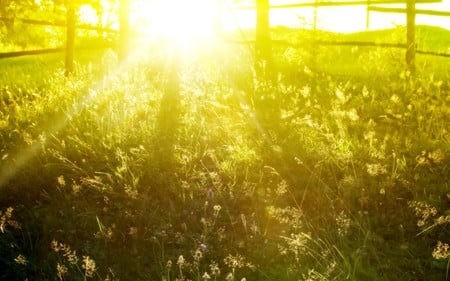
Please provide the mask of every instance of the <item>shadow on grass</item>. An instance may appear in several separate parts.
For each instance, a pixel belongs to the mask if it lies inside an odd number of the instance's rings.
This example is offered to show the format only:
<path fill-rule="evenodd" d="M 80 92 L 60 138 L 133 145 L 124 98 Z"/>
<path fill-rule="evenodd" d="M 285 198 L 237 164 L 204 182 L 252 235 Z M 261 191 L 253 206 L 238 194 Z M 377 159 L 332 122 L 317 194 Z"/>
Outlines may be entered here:
<path fill-rule="evenodd" d="M 161 99 L 160 107 L 157 119 L 157 123 L 154 138 L 155 143 L 157 146 L 155 153 L 157 164 L 159 167 L 161 175 L 167 175 L 167 173 L 173 173 L 173 169 L 175 164 L 174 155 L 174 147 L 176 143 L 178 127 L 180 122 L 180 68 L 181 70 L 179 56 L 177 51 L 173 51 L 172 55 L 167 66 L 164 93 Z"/>

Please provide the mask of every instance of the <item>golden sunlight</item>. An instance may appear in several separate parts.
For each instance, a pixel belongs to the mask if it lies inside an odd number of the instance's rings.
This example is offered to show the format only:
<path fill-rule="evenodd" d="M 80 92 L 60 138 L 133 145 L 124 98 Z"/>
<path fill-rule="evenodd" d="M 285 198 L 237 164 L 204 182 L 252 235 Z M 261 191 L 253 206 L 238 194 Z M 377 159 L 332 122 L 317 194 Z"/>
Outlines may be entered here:
<path fill-rule="evenodd" d="M 81 5 L 78 11 L 79 21 L 83 22 L 82 23 L 95 25 L 98 24 L 99 19 L 98 18 L 96 11 L 93 9 L 91 5 L 90 5 L 84 4 L 86 5 Z"/>
<path fill-rule="evenodd" d="M 215 22 L 219 15 L 217 1 L 211 0 L 193 0 L 189 1 L 183 0 L 153 0 L 151 1 L 140 1 L 133 11 L 135 18 L 139 23 L 142 32 L 151 36 L 155 36 L 184 43 L 206 37 L 213 37 Z"/>

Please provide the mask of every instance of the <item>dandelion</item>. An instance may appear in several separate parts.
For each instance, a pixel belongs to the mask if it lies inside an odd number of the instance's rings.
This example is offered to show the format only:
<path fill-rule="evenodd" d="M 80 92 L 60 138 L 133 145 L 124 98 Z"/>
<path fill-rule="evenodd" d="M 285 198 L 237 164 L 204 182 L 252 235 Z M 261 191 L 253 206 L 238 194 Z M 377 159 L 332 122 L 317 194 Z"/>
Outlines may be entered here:
<path fill-rule="evenodd" d="M 438 242 L 432 253 L 433 258 L 440 260 L 441 259 L 447 259 L 450 257 L 450 253 L 449 249 L 450 249 L 449 245 L 447 243 L 443 243 L 440 241 L 438 241 Z"/>

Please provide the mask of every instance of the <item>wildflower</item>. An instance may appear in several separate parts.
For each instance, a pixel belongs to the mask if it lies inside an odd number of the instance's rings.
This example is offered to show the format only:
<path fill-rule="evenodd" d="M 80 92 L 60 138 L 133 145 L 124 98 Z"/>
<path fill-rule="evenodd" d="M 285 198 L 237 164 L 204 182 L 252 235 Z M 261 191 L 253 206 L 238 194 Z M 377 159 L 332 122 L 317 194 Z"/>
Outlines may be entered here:
<path fill-rule="evenodd" d="M 346 116 L 352 121 L 358 121 L 360 117 L 359 116 L 357 110 L 353 108 L 346 112 Z"/>
<path fill-rule="evenodd" d="M 11 207 L 8 207 L 6 211 L 3 214 L 1 210 L 0 213 L 0 232 L 3 233 L 6 231 L 6 225 L 12 226 L 12 227 L 16 229 L 20 229 L 21 228 L 19 223 L 11 219 L 13 210 L 15 210 Z"/>
<path fill-rule="evenodd" d="M 443 243 L 440 241 L 438 241 L 438 242 L 432 253 L 432 256 L 436 259 L 446 259 L 450 257 L 450 253 L 449 249 L 450 249 L 449 245 L 447 243 Z"/>
<path fill-rule="evenodd" d="M 166 268 L 170 269 L 172 266 L 172 261 L 170 260 L 168 260 L 166 264 Z"/>
<path fill-rule="evenodd" d="M 212 263 L 210 265 L 211 274 L 216 277 L 220 275 L 221 272 L 219 266 L 218 268 L 218 264 L 216 262 L 212 261 Z"/>
<path fill-rule="evenodd" d="M 199 247 L 202 251 L 206 251 L 207 250 L 207 246 L 205 244 L 201 243 L 199 246 Z"/>
<path fill-rule="evenodd" d="M 19 254 L 14 260 L 17 264 L 24 265 L 26 265 L 27 261 L 26 257 L 21 254 Z"/>
<path fill-rule="evenodd" d="M 205 272 L 202 277 L 203 280 L 207 280 L 211 279 L 210 275 L 206 272 Z"/>
<path fill-rule="evenodd" d="M 445 154 L 441 151 L 443 150 L 437 149 L 439 150 L 432 151 L 429 155 L 430 160 L 434 163 L 437 164 L 441 164 L 445 159 Z"/>
<path fill-rule="evenodd" d="M 385 165 L 377 164 L 366 164 L 367 170 L 367 172 L 370 176 L 374 176 L 387 174 L 387 169 Z"/>
<path fill-rule="evenodd" d="M 64 265 L 60 265 L 62 264 L 57 263 L 57 275 L 59 280 L 63 280 L 64 278 L 64 276 L 68 271 L 67 267 Z"/>
<path fill-rule="evenodd" d="M 438 210 L 425 202 L 416 201 L 412 201 L 408 203 L 408 206 L 412 209 L 414 213 L 419 219 L 417 223 L 418 226 L 421 227 L 425 225 L 428 221 L 429 218 L 432 217 L 436 216 Z"/>
<path fill-rule="evenodd" d="M 230 272 L 226 277 L 226 281 L 233 281 L 234 280 L 234 276 L 233 273 Z"/>
<path fill-rule="evenodd" d="M 188 190 L 190 187 L 189 183 L 186 181 L 182 181 L 181 184 L 181 188 L 185 190 Z"/>
<path fill-rule="evenodd" d="M 131 227 L 129 228 L 129 232 L 128 234 L 133 237 L 135 237 L 137 235 L 138 229 L 137 227 Z"/>
<path fill-rule="evenodd" d="M 58 184 L 62 187 L 66 186 L 66 182 L 65 179 L 63 175 L 62 175 L 57 178 Z"/>
<path fill-rule="evenodd" d="M 74 183 L 72 185 L 72 192 L 74 195 L 78 195 L 81 192 L 82 186 L 78 184 Z"/>
<path fill-rule="evenodd" d="M 219 205 L 215 205 L 213 208 L 216 213 L 220 212 L 221 208 L 221 206 Z"/>
<path fill-rule="evenodd" d="M 57 241 L 53 240 L 51 242 L 51 248 L 54 252 L 58 253 L 56 252 L 59 252 L 60 249 L 59 244 Z"/>
<path fill-rule="evenodd" d="M 336 218 L 336 223 L 338 227 L 338 235 L 342 237 L 347 235 L 351 224 L 351 221 L 344 212 L 345 211 L 343 211 L 339 213 L 339 214 Z"/>
<path fill-rule="evenodd" d="M 185 264 L 185 260 L 183 256 L 184 255 L 180 255 L 178 259 L 177 264 L 180 268 L 181 267 Z"/>
<path fill-rule="evenodd" d="M 436 220 L 435 218 L 435 223 L 436 225 L 440 225 L 445 224 L 450 222 L 450 215 L 445 215 L 447 216 L 439 216 Z"/>
<path fill-rule="evenodd" d="M 200 260 L 203 256 L 203 254 L 201 250 L 199 249 L 197 249 L 194 254 L 193 257 L 196 262 L 199 262 Z"/>
<path fill-rule="evenodd" d="M 302 220 L 303 214 L 301 210 L 296 208 L 289 207 L 283 208 L 277 208 L 273 206 L 271 206 L 267 207 L 268 216 L 272 217 L 282 224 L 286 224 L 292 227 L 297 229 L 301 227 L 302 225 Z"/>
<path fill-rule="evenodd" d="M 207 197 L 211 197 L 210 198 L 214 197 L 214 190 L 211 188 L 210 187 L 207 191 Z"/>
<path fill-rule="evenodd" d="M 93 275 L 96 270 L 96 265 L 94 260 L 93 260 L 88 256 L 83 256 L 83 261 L 82 268 L 85 269 L 85 276 L 89 277 L 93 277 Z"/>
<path fill-rule="evenodd" d="M 287 194 L 288 187 L 287 182 L 284 180 L 282 180 L 277 186 L 276 191 L 275 191 L 277 195 L 277 196 L 281 196 L 285 194 L 286 192 Z"/>
<path fill-rule="evenodd" d="M 70 264 L 75 264 L 78 262 L 78 258 L 76 254 L 76 251 L 73 251 L 69 248 L 71 247 L 61 243 L 54 240 L 51 243 L 51 249 L 55 252 L 57 253 L 62 252 L 62 254 Z"/>
<path fill-rule="evenodd" d="M 234 256 L 230 254 L 224 260 L 225 264 L 231 268 L 235 269 L 237 268 L 241 268 L 245 265 L 244 261 L 244 257 L 238 254 L 235 256 Z"/>

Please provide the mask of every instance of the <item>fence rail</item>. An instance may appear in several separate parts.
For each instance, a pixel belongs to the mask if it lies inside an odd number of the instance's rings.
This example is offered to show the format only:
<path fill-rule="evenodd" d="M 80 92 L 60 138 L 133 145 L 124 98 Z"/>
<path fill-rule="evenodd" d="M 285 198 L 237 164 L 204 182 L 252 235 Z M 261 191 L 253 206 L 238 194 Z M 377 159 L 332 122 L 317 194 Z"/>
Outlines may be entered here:
<path fill-rule="evenodd" d="M 59 47 L 57 48 L 50 48 L 35 50 L 17 51 L 0 53 L 0 59 L 19 57 L 26 56 L 41 55 L 59 53 L 63 53 L 66 51 L 66 47 Z M 115 47 L 117 45 L 111 44 L 107 44 L 100 46 L 84 47 L 74 48 L 77 50 L 90 50 L 107 48 L 111 47 Z"/>
<path fill-rule="evenodd" d="M 314 2 L 273 5 L 269 5 L 266 9 L 284 9 L 308 7 L 313 7 L 316 9 L 322 7 L 367 5 L 367 13 L 372 12 L 399 13 L 403 13 L 407 15 L 407 24 L 406 44 L 400 43 L 384 43 L 372 42 L 350 41 L 320 41 L 312 42 L 321 45 L 330 45 L 367 46 L 393 48 L 401 48 L 406 49 L 406 62 L 409 69 L 413 71 L 415 58 L 415 53 L 446 57 L 450 57 L 450 54 L 417 50 L 415 48 L 415 16 L 419 14 L 435 16 L 450 16 L 450 12 L 446 11 L 437 11 L 420 9 L 416 9 L 415 5 L 425 3 L 439 3 L 443 0 L 366 0 L 322 2 L 318 0 Z M 30 19 L 0 17 L 0 21 L 13 22 L 16 20 L 26 24 L 62 27 L 67 30 L 66 46 L 59 48 L 0 53 L 0 59 L 13 57 L 66 52 L 66 70 L 70 73 L 73 63 L 74 38 L 76 29 L 92 30 L 102 32 L 120 33 L 121 41 L 122 46 L 127 35 L 127 24 L 128 18 L 122 14 L 121 26 L 125 22 L 120 30 L 105 27 L 82 24 L 76 24 L 74 7 L 69 4 L 65 21 L 60 20 L 54 21 Z M 372 6 L 383 4 L 406 4 L 406 8 L 395 8 Z M 236 10 L 255 10 L 257 6 L 232 6 L 231 9 Z M 228 40 L 226 42 L 244 44 L 255 44 L 255 40 L 238 41 L 240 40 Z M 280 45 L 296 46 L 285 41 L 278 41 L 272 40 L 273 43 Z"/>
<path fill-rule="evenodd" d="M 411 72 L 415 72 L 415 57 L 416 53 L 430 55 L 446 57 L 450 57 L 450 54 L 445 53 L 416 50 L 415 33 L 415 19 L 418 14 L 434 16 L 450 16 L 450 12 L 446 11 L 439 11 L 420 9 L 416 9 L 416 4 L 435 3 L 441 3 L 443 0 L 362 0 L 348 1 L 350 0 L 325 2 L 318 0 L 314 2 L 273 5 L 269 5 L 266 9 L 284 9 L 310 7 L 314 7 L 314 31 L 316 30 L 317 12 L 317 8 L 323 7 L 367 5 L 366 26 L 368 29 L 369 23 L 369 12 L 401 13 L 406 14 L 406 44 L 392 43 L 365 42 L 355 41 L 319 41 L 314 43 L 321 45 L 340 45 L 367 46 L 397 48 L 402 48 L 406 50 L 406 63 L 407 67 Z M 252 5 L 244 6 L 235 5 L 229 8 L 233 10 L 257 10 L 257 7 Z M 394 8 L 371 6 L 383 4 L 405 4 L 406 8 Z M 284 42 L 283 45 L 291 45 L 287 42 Z M 231 43 L 238 43 L 236 41 Z M 247 44 L 249 41 L 245 41 Z"/>
<path fill-rule="evenodd" d="M 20 51 L 14 52 L 10 52 L 0 53 L 0 59 L 7 58 L 18 57 L 22 56 L 39 55 L 43 54 L 60 53 L 65 51 L 66 49 L 65 47 L 61 47 L 59 48 L 51 48 L 38 50 Z"/>
<path fill-rule="evenodd" d="M 60 27 L 64 28 L 68 26 L 66 21 L 52 21 L 40 20 L 32 19 L 14 18 L 10 18 L 0 17 L 0 21 L 9 22 L 19 21 L 26 24 L 36 25 L 49 26 Z M 79 24 L 75 25 L 75 29 L 89 30 L 101 32 L 106 32 L 117 33 L 118 31 L 117 29 L 109 28 L 108 27 L 96 26 L 85 24 Z"/>
<path fill-rule="evenodd" d="M 66 74 L 72 73 L 74 66 L 74 58 L 76 29 L 86 30 L 90 30 L 99 32 L 118 33 L 118 30 L 100 26 L 94 26 L 86 24 L 76 24 L 76 9 L 72 2 L 67 2 L 67 8 L 65 21 L 58 20 L 54 21 L 30 19 L 0 17 L 0 21 L 9 22 L 19 21 L 25 24 L 36 25 L 59 27 L 66 29 L 66 42 L 65 47 L 55 48 L 51 48 L 36 50 L 32 50 L 12 52 L 0 53 L 0 59 L 7 58 L 24 56 L 57 53 L 65 52 L 65 62 Z"/>
<path fill-rule="evenodd" d="M 397 8 L 381 7 L 371 6 L 367 8 L 369 9 L 367 10 L 375 12 L 395 13 L 406 13 L 406 9 L 402 8 Z M 415 14 L 427 15 L 436 16 L 450 16 L 450 12 L 444 11 L 427 10 L 423 9 L 415 9 Z"/>
<path fill-rule="evenodd" d="M 356 1 L 342 1 L 322 2 L 318 1 L 314 2 L 300 3 L 289 4 L 271 5 L 270 4 L 269 9 L 287 9 L 291 8 L 314 7 L 321 7 L 344 6 L 357 6 L 377 4 L 405 4 L 405 0 L 391 0 L 393 1 L 387 0 L 360 0 Z M 234 5 L 231 9 L 238 10 L 255 10 L 257 6 L 251 5 Z M 443 0 L 416 0 L 415 3 L 423 4 L 432 3 L 439 3 Z"/>

